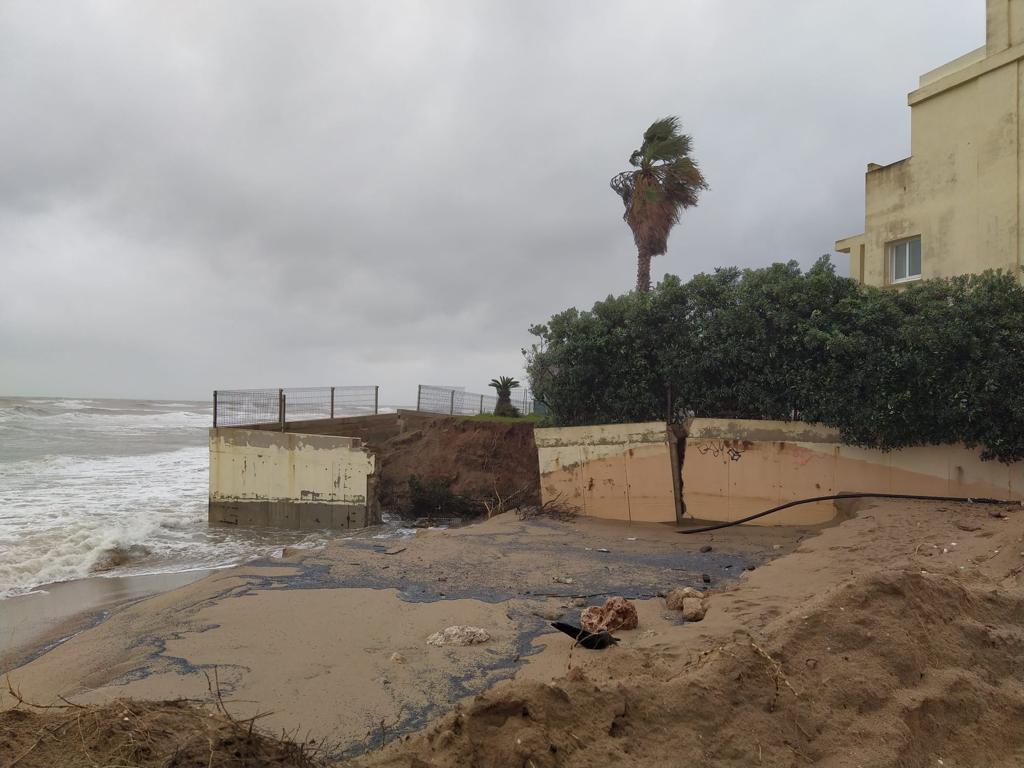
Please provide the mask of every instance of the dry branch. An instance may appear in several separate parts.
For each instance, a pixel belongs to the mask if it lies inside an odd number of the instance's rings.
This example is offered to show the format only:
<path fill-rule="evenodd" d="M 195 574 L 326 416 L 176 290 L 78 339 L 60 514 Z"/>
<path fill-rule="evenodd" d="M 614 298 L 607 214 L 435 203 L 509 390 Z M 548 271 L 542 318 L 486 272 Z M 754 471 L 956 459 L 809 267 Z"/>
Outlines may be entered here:
<path fill-rule="evenodd" d="M 560 492 L 552 498 L 544 502 L 539 506 L 520 507 L 517 511 L 517 517 L 521 520 L 526 520 L 540 518 L 546 518 L 563 521 L 568 521 L 576 518 L 580 513 L 580 508 L 563 500 L 563 494 Z"/>

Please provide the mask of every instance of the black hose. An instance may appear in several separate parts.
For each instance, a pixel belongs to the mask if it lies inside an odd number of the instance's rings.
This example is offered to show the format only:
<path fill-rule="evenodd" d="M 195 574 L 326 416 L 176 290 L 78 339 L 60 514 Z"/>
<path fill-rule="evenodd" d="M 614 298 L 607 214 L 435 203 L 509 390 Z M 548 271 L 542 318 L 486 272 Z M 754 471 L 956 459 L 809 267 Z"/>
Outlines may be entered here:
<path fill-rule="evenodd" d="M 1005 500 L 989 498 L 969 497 L 935 496 L 883 493 L 844 493 L 840 494 L 821 496 L 792 501 L 746 517 L 738 520 L 694 528 L 678 530 L 680 534 L 691 534 L 708 532 L 746 523 L 779 511 L 795 506 L 814 502 L 843 499 L 874 498 L 973 503 L 982 504 L 1020 505 L 1024 502 L 1017 500 Z"/>

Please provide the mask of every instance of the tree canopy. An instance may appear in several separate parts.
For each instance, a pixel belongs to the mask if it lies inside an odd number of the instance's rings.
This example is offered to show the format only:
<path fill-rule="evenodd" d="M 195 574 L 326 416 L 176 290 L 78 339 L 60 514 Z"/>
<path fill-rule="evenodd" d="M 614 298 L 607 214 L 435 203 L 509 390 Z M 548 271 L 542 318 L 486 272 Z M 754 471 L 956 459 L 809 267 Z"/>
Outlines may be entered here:
<path fill-rule="evenodd" d="M 527 353 L 527 369 L 534 397 L 548 407 L 556 424 L 612 423 L 698 416 L 812 421 L 838 428 L 844 442 L 883 449 L 956 442 L 982 447 L 984 457 L 1010 462 L 1024 458 L 1024 288 L 1010 275 L 996 273 L 928 281 L 898 290 L 864 287 L 837 275 L 825 256 L 804 273 L 794 261 L 757 270 L 725 268 L 684 281 L 670 275 L 651 292 L 611 296 L 584 312 L 571 308 L 530 329 L 538 340 Z"/>

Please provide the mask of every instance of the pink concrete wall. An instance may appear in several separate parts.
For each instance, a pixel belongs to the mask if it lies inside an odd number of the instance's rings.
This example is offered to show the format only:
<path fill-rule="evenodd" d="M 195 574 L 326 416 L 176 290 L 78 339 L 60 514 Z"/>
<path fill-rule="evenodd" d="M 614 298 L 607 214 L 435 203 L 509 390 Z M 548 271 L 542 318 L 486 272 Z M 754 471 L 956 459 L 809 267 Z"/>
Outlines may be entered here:
<path fill-rule="evenodd" d="M 845 492 L 871 492 L 951 496 L 979 496 L 1020 500 L 1024 494 L 1024 464 L 1007 465 L 981 461 L 978 451 L 955 445 L 922 447 L 889 452 L 857 448 L 840 443 L 836 430 L 806 423 L 713 419 L 693 419 L 687 426 L 681 481 L 685 517 L 713 521 L 732 521 L 790 501 Z M 576 507 L 584 515 L 624 521 L 676 522 L 677 464 L 674 454 L 675 436 L 664 423 L 647 423 L 535 430 L 544 502 L 557 498 Z M 765 525 L 807 525 L 827 522 L 836 515 L 833 501 L 796 506 L 755 522 Z"/>
<path fill-rule="evenodd" d="M 1020 500 L 1024 491 L 1024 466 L 981 461 L 979 451 L 955 445 L 920 447 L 888 452 L 841 445 L 835 431 L 809 424 L 731 420 L 694 419 L 689 426 L 683 468 L 683 497 L 687 517 L 716 521 L 731 521 L 792 500 L 848 492 L 873 492 L 952 496 L 980 496 Z M 814 524 L 830 520 L 835 515 L 833 502 L 821 502 L 788 509 L 756 522 L 767 525 Z"/>
<path fill-rule="evenodd" d="M 664 423 L 651 423 L 581 427 L 537 429 L 535 433 L 540 467 L 542 499 L 546 502 L 558 499 L 577 508 L 582 515 L 632 522 L 676 522 L 676 492 L 673 477 L 676 465 L 673 456 L 675 438 Z"/>

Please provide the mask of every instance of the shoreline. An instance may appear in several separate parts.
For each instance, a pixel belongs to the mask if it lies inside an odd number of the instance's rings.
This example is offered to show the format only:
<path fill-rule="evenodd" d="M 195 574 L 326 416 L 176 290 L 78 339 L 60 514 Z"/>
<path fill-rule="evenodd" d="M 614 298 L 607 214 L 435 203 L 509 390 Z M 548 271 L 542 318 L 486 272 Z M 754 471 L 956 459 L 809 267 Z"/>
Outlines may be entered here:
<path fill-rule="evenodd" d="M 293 556 L 312 553 L 326 545 L 330 538 L 326 536 L 319 546 L 307 546 L 285 543 L 271 547 L 269 552 L 216 566 L 192 566 L 174 571 L 134 574 L 98 573 L 66 581 L 46 583 L 33 587 L 31 591 L 0 599 L 0 676 L 29 663 L 82 632 L 96 626 L 109 616 L 110 611 L 136 601 L 173 591 L 218 572 L 230 572 L 256 563 L 275 564 L 289 551 Z M 409 539 L 409 529 L 403 527 L 401 518 L 396 517 L 381 524 L 361 529 L 338 539 L 377 541 Z"/>
<path fill-rule="evenodd" d="M 94 625 L 20 666 L 10 679 L 37 702 L 64 695 L 83 705 L 125 697 L 141 700 L 207 699 L 210 695 L 208 675 L 214 675 L 235 717 L 251 717 L 258 711 L 273 711 L 261 724 L 272 732 L 300 727 L 312 737 L 336 744 L 336 756 L 361 754 L 379 743 L 381 722 L 387 723 L 388 738 L 415 732 L 449 708 L 531 668 L 534 674 L 562 662 L 545 658 L 563 639 L 548 623 L 559 618 L 576 621 L 582 604 L 602 604 L 606 595 L 624 595 L 636 600 L 648 627 L 660 634 L 673 628 L 676 618 L 664 619 L 656 593 L 681 584 L 700 586 L 704 573 L 719 587 L 737 583 L 746 566 L 760 565 L 793 549 L 809 530 L 733 531 L 714 537 L 680 537 L 673 526 L 640 523 L 630 526 L 583 518 L 569 522 L 521 521 L 510 513 L 468 527 L 420 532 L 399 542 L 368 538 L 345 538 L 329 542 L 324 549 L 286 553 L 282 559 L 257 561 L 213 573 L 186 586 L 121 604 Z M 491 639 L 478 647 L 436 648 L 425 642 L 430 635 L 455 624 L 482 627 Z M 707 541 L 714 541 L 714 551 L 700 552 Z"/>
<path fill-rule="evenodd" d="M 384 768 L 529 765 L 551 768 L 606 754 L 611 765 L 667 765 L 680 753 L 702 756 L 723 767 L 793 763 L 795 746 L 810 762 L 892 764 L 923 751 L 956 764 L 1018 765 L 1004 760 L 1024 749 L 1016 722 L 1024 704 L 1024 678 L 1015 674 L 1020 611 L 1024 605 L 1024 518 L 1016 505 L 996 514 L 972 505 L 882 502 L 865 505 L 836 524 L 810 528 L 741 526 L 682 538 L 671 525 L 517 519 L 511 512 L 468 527 L 419 533 L 399 543 L 353 539 L 213 573 L 184 587 L 121 603 L 97 622 L 10 673 L 13 689 L 45 707 L 64 698 L 91 710 L 118 700 L 157 703 L 187 699 L 242 721 L 259 715 L 262 733 L 300 733 L 338 765 Z M 640 626 L 616 633 L 621 643 L 599 652 L 578 649 L 549 622 L 579 622 L 579 612 L 612 594 L 634 599 Z M 709 613 L 698 623 L 686 622 L 657 595 L 683 585 L 706 591 Z M 430 636 L 450 626 L 480 627 L 488 638 L 477 645 L 436 647 Z M 981 725 L 933 702 L 963 699 L 972 711 L 992 712 Z M 35 734 L 11 721 L 28 748 Z M 15 698 L 0 689 L 0 711 Z M 869 730 L 886 738 L 865 743 Z M 936 743 L 938 726 L 950 735 Z"/>
<path fill-rule="evenodd" d="M 199 580 L 218 569 L 194 569 L 166 573 L 111 576 L 97 575 L 39 586 L 31 592 L 0 600 L 0 674 L 7 673 L 36 659 L 82 632 L 102 622 L 112 610 L 131 602 L 173 590 Z"/>

